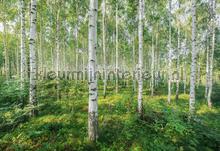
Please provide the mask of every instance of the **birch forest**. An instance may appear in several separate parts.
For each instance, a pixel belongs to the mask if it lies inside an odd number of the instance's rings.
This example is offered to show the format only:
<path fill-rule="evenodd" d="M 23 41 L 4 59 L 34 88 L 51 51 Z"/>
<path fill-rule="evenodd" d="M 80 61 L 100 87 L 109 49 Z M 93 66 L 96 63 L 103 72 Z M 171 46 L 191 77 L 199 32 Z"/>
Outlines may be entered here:
<path fill-rule="evenodd" d="M 220 0 L 0 0 L 0 151 L 220 151 Z"/>

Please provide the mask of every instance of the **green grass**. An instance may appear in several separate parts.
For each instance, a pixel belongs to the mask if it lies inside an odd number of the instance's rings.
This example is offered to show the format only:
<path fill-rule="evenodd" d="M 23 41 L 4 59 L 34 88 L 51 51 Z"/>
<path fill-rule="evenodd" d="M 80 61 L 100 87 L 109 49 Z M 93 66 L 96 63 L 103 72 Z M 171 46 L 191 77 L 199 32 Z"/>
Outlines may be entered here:
<path fill-rule="evenodd" d="M 166 95 L 151 97 L 144 95 L 144 116 L 143 120 L 139 120 L 136 110 L 137 103 L 136 95 L 132 95 L 132 91 L 126 89 L 118 94 L 109 94 L 105 99 L 99 95 L 99 138 L 96 144 L 89 143 L 87 136 L 87 128 L 88 94 L 80 92 L 74 87 L 70 89 L 70 96 L 58 101 L 52 98 L 41 97 L 39 105 L 39 115 L 34 118 L 30 118 L 8 129 L 0 131 L 0 150 L 13 150 L 17 151 L 30 150 L 44 151 L 53 150 L 65 151 L 80 150 L 86 150 L 91 151 L 95 150 L 112 151 L 136 151 L 149 150 L 156 151 L 165 150 L 169 151 L 180 150 L 208 150 L 220 150 L 220 111 L 219 107 L 209 109 L 203 100 L 197 100 L 197 104 L 196 108 L 197 112 L 195 121 L 188 122 L 188 95 L 180 95 L 180 99 L 177 101 L 174 100 L 174 96 L 172 96 L 172 103 L 168 106 Z M 26 114 L 27 107 L 23 110 L 19 109 L 15 106 L 9 109 L 1 111 L 2 119 L 3 123 L 13 123 L 16 116 Z M 48 92 L 41 92 L 42 96 Z"/>

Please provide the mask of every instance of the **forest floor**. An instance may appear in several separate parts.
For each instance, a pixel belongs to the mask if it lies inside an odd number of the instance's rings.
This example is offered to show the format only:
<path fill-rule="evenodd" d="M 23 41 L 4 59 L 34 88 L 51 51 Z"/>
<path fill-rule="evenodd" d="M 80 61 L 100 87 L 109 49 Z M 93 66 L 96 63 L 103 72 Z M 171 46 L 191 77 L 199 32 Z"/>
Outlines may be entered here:
<path fill-rule="evenodd" d="M 0 123 L 0 150 L 16 151 L 31 150 L 47 151 L 54 150 L 60 151 L 85 150 L 91 151 L 95 150 L 112 151 L 110 150 L 121 151 L 145 151 L 149 150 L 156 151 L 165 150 L 169 151 L 180 150 L 202 150 L 200 151 L 220 150 L 220 107 L 208 108 L 204 100 L 197 100 L 197 105 L 196 107 L 197 113 L 194 121 L 188 122 L 188 104 L 189 96 L 183 94 L 179 96 L 179 100 L 175 101 L 174 96 L 172 96 L 172 104 L 167 104 L 167 95 L 160 95 L 152 97 L 145 95 L 143 100 L 144 104 L 144 116 L 143 121 L 139 119 L 136 112 L 136 105 L 137 107 L 136 96 L 132 92 L 127 90 L 117 94 L 108 94 L 105 100 L 101 95 L 99 98 L 99 138 L 96 144 L 89 143 L 87 136 L 87 127 L 88 95 L 82 92 L 78 92 L 72 97 L 66 97 L 59 100 L 47 97 L 40 99 L 39 106 L 39 115 L 34 118 L 25 117 L 27 114 L 28 107 L 21 109 L 14 104 L 6 107 L 1 104 L 0 112 L 2 115 Z M 46 93 L 43 91 L 40 93 Z"/>

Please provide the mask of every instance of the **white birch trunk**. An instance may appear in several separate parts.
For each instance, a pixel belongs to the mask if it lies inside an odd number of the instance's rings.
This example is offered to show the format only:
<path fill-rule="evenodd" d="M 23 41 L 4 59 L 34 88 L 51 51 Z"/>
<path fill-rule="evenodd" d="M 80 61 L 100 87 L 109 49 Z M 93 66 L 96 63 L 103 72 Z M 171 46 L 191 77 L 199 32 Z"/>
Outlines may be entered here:
<path fill-rule="evenodd" d="M 187 80 L 186 73 L 187 75 L 186 70 L 186 58 L 184 58 L 183 71 L 183 76 L 184 90 L 184 94 L 186 94 L 186 84 Z"/>
<path fill-rule="evenodd" d="M 197 78 L 198 76 L 197 83 L 197 87 L 199 87 L 201 83 L 201 60 L 199 56 L 198 63 L 198 74 Z"/>
<path fill-rule="evenodd" d="M 37 114 L 37 110 L 35 108 L 37 106 L 36 89 L 36 78 L 37 74 L 36 65 L 36 25 L 37 17 L 36 13 L 37 9 L 37 5 L 36 0 L 32 0 L 31 3 L 31 13 L 30 36 L 29 44 L 30 50 L 30 83 L 29 98 L 30 104 L 33 108 L 34 107 L 32 110 L 31 115 L 34 116 Z"/>
<path fill-rule="evenodd" d="M 54 57 L 53 48 L 52 45 L 50 50 L 51 56 L 51 70 L 54 71 L 55 71 L 54 68 L 55 67 L 54 64 Z"/>
<path fill-rule="evenodd" d="M 195 111 L 195 91 L 196 75 L 196 58 L 197 54 L 196 49 L 196 0 L 192 0 L 192 59 L 191 66 L 190 83 L 190 92 L 189 107 L 190 117 L 194 115 Z"/>
<path fill-rule="evenodd" d="M 210 0 L 211 6 L 211 17 L 212 17 L 211 21 L 212 31 L 211 30 L 212 36 L 212 43 L 210 58 L 210 68 L 209 72 L 210 72 L 209 74 L 210 76 L 209 79 L 210 77 L 209 82 L 209 86 L 207 99 L 208 105 L 211 109 L 212 105 L 211 98 L 212 91 L 213 79 L 213 62 L 214 58 L 215 42 L 215 0 Z"/>
<path fill-rule="evenodd" d="M 171 56 L 171 52 L 172 54 L 171 49 L 171 0 L 169 0 L 169 47 L 168 62 L 168 103 L 172 102 L 171 101 L 171 81 L 172 77 L 171 68 L 172 63 Z"/>
<path fill-rule="evenodd" d="M 76 47 L 75 48 L 75 71 L 78 72 L 79 69 L 78 64 L 79 60 L 78 62 L 79 58 L 79 50 L 78 43 L 79 45 L 78 40 L 78 33 L 79 27 L 78 27 L 80 23 L 79 22 L 78 8 L 79 6 L 77 0 L 76 3 L 76 10 L 77 22 L 76 29 L 75 33 L 76 31 L 75 36 L 75 41 L 76 39 L 75 43 Z M 76 74 L 74 78 L 75 78 L 77 84 L 78 81 L 77 78 L 78 77 L 77 74 Z"/>
<path fill-rule="evenodd" d="M 133 37 L 133 46 L 132 53 L 132 57 L 133 67 L 132 65 L 133 71 L 133 78 L 132 76 L 133 80 L 133 92 L 136 92 L 136 81 L 134 73 L 135 71 L 136 66 L 136 62 L 135 59 L 136 61 L 135 56 L 135 34 Z"/>
<path fill-rule="evenodd" d="M 42 32 L 43 28 L 43 24 L 44 26 L 42 15 L 43 10 L 42 1 L 40 1 L 41 12 L 40 15 L 40 46 L 41 60 L 41 70 L 43 73 L 45 65 L 44 64 L 45 58 L 44 60 L 45 56 L 43 55 L 45 55 L 43 49 L 43 38 L 42 34 L 43 30 Z"/>
<path fill-rule="evenodd" d="M 119 60 L 117 59 L 119 59 L 118 44 L 118 4 L 116 4 L 116 70 L 115 68 L 116 72 L 115 70 L 116 76 L 116 93 L 118 93 L 118 82 L 119 74 L 118 76 L 119 66 Z"/>
<path fill-rule="evenodd" d="M 59 39 L 60 33 L 59 35 L 60 31 L 60 19 L 59 21 L 60 14 L 60 10 L 59 8 L 57 12 L 56 29 L 56 83 L 57 87 L 56 90 L 57 100 L 61 99 L 60 98 L 60 91 L 59 78 L 60 62 L 60 40 L 59 42 L 60 38 Z"/>
<path fill-rule="evenodd" d="M 155 58 L 155 86 L 158 86 L 159 80 L 159 61 L 160 57 L 159 59 L 159 53 L 160 53 L 158 49 L 158 31 L 159 33 L 158 23 L 157 25 L 156 39 L 155 42 L 155 53 L 156 51 Z"/>
<path fill-rule="evenodd" d="M 20 73 L 21 87 L 21 91 L 25 90 L 24 89 L 24 84 L 26 77 L 27 73 L 26 75 L 26 57 L 25 42 L 26 38 L 25 25 L 25 5 L 24 0 L 20 0 L 21 16 L 21 43 L 20 48 L 21 46 L 20 53 Z M 21 102 L 23 105 L 23 98 L 21 98 Z"/>
<path fill-rule="evenodd" d="M 19 50 L 20 52 L 19 42 L 17 42 L 16 45 L 16 57 L 15 58 L 16 62 L 15 67 L 16 65 L 16 76 L 20 77 L 20 61 L 19 63 L 20 59 L 19 56 L 20 58 L 19 53 L 20 55 Z"/>
<path fill-rule="evenodd" d="M 179 98 L 179 88 L 180 74 L 180 66 L 179 53 L 181 48 L 180 47 L 180 27 L 178 27 L 178 42 L 177 57 L 177 77 L 176 81 L 177 79 L 176 84 L 176 100 L 180 99 Z"/>
<path fill-rule="evenodd" d="M 104 72 L 103 86 L 104 90 L 103 88 L 103 95 L 105 99 L 106 95 L 106 91 L 107 83 L 107 78 L 106 63 L 106 53 L 105 38 L 105 11 L 106 7 L 105 4 L 106 6 L 106 1 L 104 0 L 102 2 L 102 30 L 103 36 L 102 34 L 103 38 L 102 36 L 103 40 L 102 38 L 103 42 L 103 64 L 104 68 L 103 66 Z"/>
<path fill-rule="evenodd" d="M 78 45 L 78 28 L 77 26 L 76 33 L 76 52 L 75 56 L 76 54 L 75 58 L 76 56 L 75 61 L 75 69 L 77 72 L 79 68 L 78 67 L 78 62 L 79 58 L 78 60 L 79 56 L 79 52 Z M 77 80 L 77 75 L 76 77 L 76 82 Z"/>
<path fill-rule="evenodd" d="M 186 78 L 187 74 L 186 71 L 187 73 L 186 68 L 186 52 L 184 52 L 184 56 L 183 61 L 184 59 L 183 66 L 183 77 L 184 89 L 183 87 L 184 91 L 184 94 L 186 94 L 186 88 L 187 76 Z M 184 45 L 186 48 L 187 40 L 185 37 L 184 43 L 185 43 Z M 185 49 L 185 48 L 184 47 L 184 49 Z"/>
<path fill-rule="evenodd" d="M 152 46 L 151 50 L 152 48 L 151 53 L 151 96 L 155 95 L 154 94 L 154 56 L 155 58 L 154 51 L 154 37 L 152 34 Z"/>
<path fill-rule="evenodd" d="M 206 54 L 206 86 L 205 93 L 205 97 L 207 100 L 209 85 L 209 78 L 210 80 L 209 76 L 209 72 L 210 74 L 209 69 L 209 52 L 210 54 L 209 49 L 209 41 L 207 37 L 207 41 Z"/>
<path fill-rule="evenodd" d="M 25 28 L 25 7 L 24 0 L 20 0 L 21 10 L 21 53 L 20 51 L 21 59 L 21 67 L 20 67 L 21 69 L 20 74 L 21 82 L 23 85 L 24 79 L 25 81 L 26 71 L 26 58 L 25 41 L 26 37 Z"/>
<path fill-rule="evenodd" d="M 97 89 L 97 80 L 95 76 L 96 68 L 96 60 L 97 40 L 97 26 L 98 4 L 98 0 L 90 0 L 89 20 L 89 61 L 89 66 L 88 64 L 89 70 L 88 69 L 89 73 L 89 104 L 88 113 L 89 111 L 88 120 L 88 128 L 89 140 L 92 141 L 96 141 L 98 137 L 98 111 L 97 94 L 98 96 Z"/>
<path fill-rule="evenodd" d="M 143 101 L 142 103 L 143 97 L 143 79 L 142 75 L 143 63 L 143 12 L 144 14 L 143 9 L 143 0 L 139 0 L 139 23 L 138 27 L 139 47 L 139 63 L 138 72 L 139 70 L 138 79 L 138 112 L 140 116 L 141 118 L 143 114 Z"/>
<path fill-rule="evenodd" d="M 4 60 L 5 58 L 4 63 L 4 70 L 6 78 L 6 81 L 10 80 L 9 79 L 9 55 L 8 57 L 9 53 L 8 55 L 7 42 L 7 25 L 6 21 L 3 21 L 3 23 L 4 31 L 3 29 L 4 34 L 3 38 L 4 52 Z"/>

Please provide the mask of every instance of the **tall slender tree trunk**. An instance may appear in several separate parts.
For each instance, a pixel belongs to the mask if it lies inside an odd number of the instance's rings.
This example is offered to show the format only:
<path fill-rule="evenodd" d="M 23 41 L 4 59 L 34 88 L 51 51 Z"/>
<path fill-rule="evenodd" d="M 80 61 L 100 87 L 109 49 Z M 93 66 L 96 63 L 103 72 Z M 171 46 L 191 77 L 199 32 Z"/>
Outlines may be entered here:
<path fill-rule="evenodd" d="M 19 56 L 20 58 L 19 54 L 20 56 L 19 50 L 20 52 L 19 42 L 17 42 L 16 45 L 16 55 L 15 60 L 16 60 L 15 64 L 16 68 L 16 76 L 20 77 L 20 60 Z"/>
<path fill-rule="evenodd" d="M 84 83 L 86 79 L 85 76 L 86 78 L 85 73 L 86 75 L 85 68 L 85 52 L 83 52 L 82 55 L 83 55 L 82 58 L 83 64 L 82 66 L 83 78 Z"/>
<path fill-rule="evenodd" d="M 169 47 L 168 62 L 168 103 L 172 102 L 171 101 L 171 83 L 172 75 L 171 71 L 172 61 L 171 54 L 172 56 L 171 52 L 172 54 L 171 49 L 171 2 L 173 1 L 169 0 Z"/>
<path fill-rule="evenodd" d="M 51 70 L 54 71 L 55 71 L 54 68 L 55 70 L 54 65 L 54 55 L 53 48 L 52 45 L 50 50 L 51 56 Z"/>
<path fill-rule="evenodd" d="M 78 72 L 79 68 L 78 66 L 80 65 L 78 65 L 79 59 L 79 44 L 78 37 L 79 31 L 79 27 L 78 27 L 80 23 L 79 22 L 78 6 L 78 1 L 76 1 L 76 10 L 77 22 L 75 32 L 76 32 L 75 35 L 75 68 L 76 72 Z M 75 78 L 77 84 L 78 81 L 77 79 L 78 77 L 78 75 L 76 74 L 74 78 Z"/>
<path fill-rule="evenodd" d="M 184 89 L 183 87 L 184 91 L 184 94 L 186 94 L 186 88 L 187 76 L 186 78 L 187 74 L 186 71 L 187 73 L 186 68 L 186 50 L 185 52 L 186 48 L 184 48 L 184 52 L 183 63 L 183 79 Z M 186 47 L 187 43 L 187 39 L 185 37 L 184 43 L 184 47 Z"/>
<path fill-rule="evenodd" d="M 43 9 L 42 5 L 42 1 L 40 1 L 40 5 L 41 9 L 39 13 L 40 15 L 39 14 L 40 18 L 39 16 L 40 20 L 39 22 L 40 24 L 40 28 L 39 41 L 38 58 L 39 56 L 38 60 L 39 60 L 38 66 L 38 70 L 42 72 L 43 72 L 43 66 L 44 58 L 43 60 L 44 56 L 43 49 L 42 49 L 43 47 L 42 42 L 43 42 L 42 37 L 43 39 L 42 34 L 43 30 L 42 32 L 43 29 L 42 28 L 43 23 L 41 22 L 43 22 L 42 17 L 42 7 Z"/>
<path fill-rule="evenodd" d="M 64 79 L 66 80 L 66 59 L 67 45 L 67 35 L 66 35 L 63 40 L 63 49 L 64 47 L 62 55 L 63 60 L 63 64 L 62 69 Z M 65 30 L 65 33 L 67 33 L 66 29 L 64 26 Z"/>
<path fill-rule="evenodd" d="M 36 108 L 37 104 L 36 89 L 37 88 L 36 85 L 37 70 L 36 67 L 36 30 L 37 14 L 36 16 L 37 9 L 37 5 L 36 0 L 32 0 L 31 3 L 31 13 L 30 36 L 29 44 L 30 50 L 30 83 L 29 98 L 30 103 L 33 108 L 31 112 L 31 116 L 35 116 L 37 114 L 37 110 Z"/>
<path fill-rule="evenodd" d="M 135 70 L 136 66 L 136 62 L 135 59 L 136 61 L 135 57 L 136 59 L 135 54 L 135 35 L 133 35 L 133 46 L 132 53 L 132 57 L 133 67 L 132 65 L 133 71 L 133 77 L 132 75 L 133 81 L 133 92 L 136 92 L 136 79 L 134 73 L 136 69 Z"/>
<path fill-rule="evenodd" d="M 142 103 L 143 97 L 143 79 L 142 75 L 143 65 L 143 16 L 144 12 L 143 11 L 144 7 L 143 0 L 139 0 L 139 20 L 138 31 L 139 35 L 138 33 L 139 40 L 138 38 L 139 42 L 139 63 L 138 72 L 139 70 L 138 79 L 138 112 L 140 116 L 141 118 L 143 114 L 143 101 Z"/>
<path fill-rule="evenodd" d="M 86 77 L 87 74 L 86 69 L 86 64 L 85 60 L 86 56 L 86 52 L 85 49 L 86 51 L 85 43 L 84 41 L 83 46 L 84 50 L 83 55 L 83 81 L 86 81 L 87 77 L 86 79 L 87 75 Z"/>
<path fill-rule="evenodd" d="M 56 84 L 57 86 L 56 90 L 57 100 L 61 99 L 60 98 L 60 87 L 59 80 L 60 60 L 60 18 L 59 20 L 60 16 L 60 10 L 58 7 L 56 22 Z"/>
<path fill-rule="evenodd" d="M 213 78 L 213 66 L 214 58 L 215 42 L 215 0 L 210 0 L 211 6 L 211 18 L 212 16 L 211 20 L 212 32 L 211 30 L 212 38 L 212 45 L 210 55 L 210 69 L 209 71 L 210 73 L 209 76 L 210 74 L 208 94 L 207 99 L 208 105 L 211 109 L 212 105 L 211 96 L 212 92 Z"/>
<path fill-rule="evenodd" d="M 160 58 L 159 55 L 160 53 L 158 47 L 158 36 L 159 28 L 157 23 L 157 29 L 155 43 L 155 53 L 156 51 L 155 58 L 155 86 L 158 86 L 159 82 L 159 65 L 160 67 L 159 62 Z"/>
<path fill-rule="evenodd" d="M 21 14 L 21 42 L 20 57 L 21 57 L 20 64 L 20 72 L 21 88 L 22 93 L 24 89 L 24 85 L 27 74 L 26 73 L 26 52 L 25 43 L 26 39 L 25 24 L 25 5 L 24 0 L 20 0 Z M 21 98 L 21 102 L 23 105 L 23 98 Z"/>
<path fill-rule="evenodd" d="M 180 74 L 180 66 L 179 53 L 181 48 L 180 47 L 180 43 L 181 45 L 180 40 L 180 27 L 178 27 L 178 42 L 177 57 L 177 77 L 176 81 L 177 79 L 176 84 L 176 100 L 180 99 L 179 98 L 179 88 Z"/>
<path fill-rule="evenodd" d="M 161 63 L 162 61 L 161 60 L 161 53 L 160 49 L 158 49 L 159 48 L 158 45 L 159 43 L 160 45 L 159 33 L 160 35 L 159 30 L 158 28 L 157 41 L 157 45 L 158 56 L 158 60 L 157 58 L 158 62 L 158 85 L 160 81 L 161 83 L 162 77 Z"/>
<path fill-rule="evenodd" d="M 46 59 L 43 47 L 44 42 L 43 44 L 44 41 L 42 32 L 43 33 L 44 32 L 43 29 L 44 22 L 43 21 L 43 17 L 41 16 L 43 16 L 41 12 L 40 15 L 40 20 L 41 18 L 40 27 L 40 33 L 41 31 L 40 36 L 41 46 L 40 44 L 41 52 L 42 59 L 41 62 L 41 67 L 43 72 L 45 67 L 46 67 L 44 63 L 45 61 L 45 57 Z M 41 9 L 42 13 L 43 11 L 43 6 L 42 1 L 39 1 L 42 3 L 40 3 L 42 11 Z"/>
<path fill-rule="evenodd" d="M 104 75 L 103 84 L 104 82 L 103 89 L 104 87 L 103 93 L 104 99 L 106 96 L 106 92 L 107 82 L 107 78 L 106 63 L 106 53 L 105 38 L 105 11 L 106 7 L 105 4 L 106 6 L 106 1 L 104 0 L 102 2 L 102 26 L 103 30 L 102 28 L 103 35 L 102 33 L 103 39 L 103 64 L 104 68 L 103 66 L 104 71 Z"/>
<path fill-rule="evenodd" d="M 184 58 L 183 71 L 183 79 L 184 89 L 183 87 L 184 91 L 184 94 L 186 94 L 186 84 L 187 80 L 186 73 L 186 58 Z"/>
<path fill-rule="evenodd" d="M 154 50 L 154 36 L 152 32 L 152 46 L 151 50 L 152 48 L 151 53 L 151 96 L 155 95 L 154 94 L 154 76 L 155 78 L 154 71 L 154 64 L 155 62 L 154 57 L 155 59 Z"/>
<path fill-rule="evenodd" d="M 10 69 L 9 64 L 9 55 L 7 47 L 7 24 L 5 19 L 3 22 L 4 31 L 3 29 L 4 34 L 3 38 L 4 50 L 4 70 L 6 78 L 6 81 L 8 81 L 10 76 L 9 71 L 10 71 L 9 67 Z"/>
<path fill-rule="evenodd" d="M 206 84 L 205 93 L 205 97 L 207 100 L 209 85 L 209 81 L 210 77 L 209 79 L 209 72 L 210 74 L 209 69 L 210 71 L 209 66 L 210 68 L 209 64 L 210 60 L 209 62 L 209 52 L 210 54 L 209 49 L 209 41 L 207 36 L 207 41 L 206 46 L 207 44 L 206 49 Z"/>
<path fill-rule="evenodd" d="M 97 26 L 98 4 L 98 0 L 90 0 L 89 21 L 89 61 L 89 66 L 88 64 L 89 70 L 88 69 L 89 73 L 89 104 L 88 113 L 89 111 L 88 120 L 88 132 L 90 141 L 96 141 L 98 137 L 98 105 L 97 100 L 98 102 L 97 94 L 98 96 L 97 87 L 97 81 L 95 73 L 96 73 L 96 60 L 97 40 Z"/>
<path fill-rule="evenodd" d="M 197 78 L 198 76 L 197 83 L 197 87 L 199 87 L 201 83 L 201 59 L 200 58 L 202 57 L 199 57 L 198 60 L 198 74 Z"/>
<path fill-rule="evenodd" d="M 115 71 L 116 75 L 115 78 L 116 76 L 116 93 L 118 93 L 118 88 L 119 74 L 118 76 L 119 72 L 118 74 L 119 68 L 119 59 L 118 44 L 118 1 L 116 4 L 116 55 L 115 53 L 116 57 L 116 69 L 115 67 L 116 73 Z"/>
<path fill-rule="evenodd" d="M 75 52 L 76 50 L 75 56 L 76 54 L 75 59 L 75 67 L 76 73 L 79 69 L 78 67 L 79 65 L 78 66 L 79 58 L 79 54 L 78 43 L 79 45 L 78 40 L 78 28 L 77 26 L 76 33 L 76 48 Z M 76 77 L 76 82 L 77 80 L 77 75 Z"/>
<path fill-rule="evenodd" d="M 191 66 L 190 83 L 190 93 L 189 106 L 190 118 L 194 115 L 195 111 L 195 91 L 196 75 L 196 58 L 197 54 L 196 49 L 196 0 L 192 0 L 192 59 Z"/>

